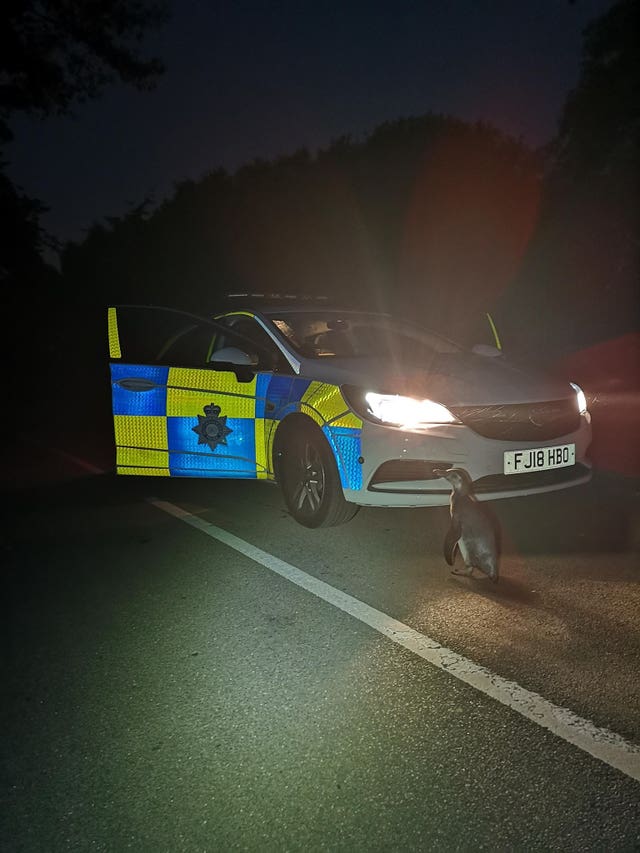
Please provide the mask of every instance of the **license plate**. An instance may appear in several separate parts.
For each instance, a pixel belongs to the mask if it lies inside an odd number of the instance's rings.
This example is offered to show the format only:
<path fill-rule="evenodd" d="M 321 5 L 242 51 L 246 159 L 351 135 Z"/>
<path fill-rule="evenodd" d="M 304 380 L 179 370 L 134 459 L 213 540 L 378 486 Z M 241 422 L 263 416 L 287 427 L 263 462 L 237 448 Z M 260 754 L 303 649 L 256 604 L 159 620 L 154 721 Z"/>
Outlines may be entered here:
<path fill-rule="evenodd" d="M 575 464 L 575 444 L 565 445 L 504 452 L 504 475 L 546 470 L 571 466 Z"/>

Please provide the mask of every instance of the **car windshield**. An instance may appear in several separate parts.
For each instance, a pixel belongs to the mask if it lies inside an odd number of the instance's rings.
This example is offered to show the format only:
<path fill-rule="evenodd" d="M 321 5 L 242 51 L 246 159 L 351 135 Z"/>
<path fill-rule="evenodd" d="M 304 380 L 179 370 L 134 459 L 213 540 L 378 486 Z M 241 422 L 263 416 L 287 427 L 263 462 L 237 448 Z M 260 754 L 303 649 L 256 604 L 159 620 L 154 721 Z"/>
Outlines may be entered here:
<path fill-rule="evenodd" d="M 307 312 L 284 311 L 270 313 L 269 319 L 299 355 L 309 358 L 345 358 L 376 357 L 398 359 L 420 362 L 438 355 L 458 353 L 463 349 L 447 339 L 409 323 L 385 315 L 350 312 Z"/>

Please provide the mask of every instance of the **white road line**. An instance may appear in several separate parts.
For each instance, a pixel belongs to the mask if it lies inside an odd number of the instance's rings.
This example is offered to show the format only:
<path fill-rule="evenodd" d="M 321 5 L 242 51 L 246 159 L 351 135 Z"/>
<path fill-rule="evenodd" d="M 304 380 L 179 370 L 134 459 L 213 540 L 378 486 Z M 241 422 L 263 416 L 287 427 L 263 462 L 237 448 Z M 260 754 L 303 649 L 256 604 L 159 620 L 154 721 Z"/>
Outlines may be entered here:
<path fill-rule="evenodd" d="M 426 661 L 510 708 L 582 750 L 640 782 L 640 748 L 610 730 L 598 727 L 589 721 L 500 676 L 443 646 L 434 640 L 403 623 L 222 529 L 168 502 L 156 499 L 148 499 L 151 504 L 217 540 L 369 626 Z"/>

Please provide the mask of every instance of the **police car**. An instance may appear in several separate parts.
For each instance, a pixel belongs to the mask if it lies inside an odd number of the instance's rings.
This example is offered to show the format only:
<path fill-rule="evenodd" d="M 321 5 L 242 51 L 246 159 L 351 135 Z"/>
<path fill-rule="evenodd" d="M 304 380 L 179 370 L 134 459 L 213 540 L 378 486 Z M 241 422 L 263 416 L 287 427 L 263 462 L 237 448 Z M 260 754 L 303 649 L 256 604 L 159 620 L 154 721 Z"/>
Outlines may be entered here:
<path fill-rule="evenodd" d="M 497 348 L 479 346 L 470 351 L 439 335 L 386 314 L 338 309 L 320 300 L 279 299 L 265 302 L 250 297 L 233 301 L 229 310 L 203 317 L 172 309 L 141 306 L 113 306 L 107 310 L 117 473 L 125 475 L 254 479 L 278 482 L 292 518 L 310 528 L 348 522 L 361 506 L 428 506 L 448 504 L 450 487 L 433 469 L 465 468 L 481 501 L 546 492 L 587 482 L 592 474 L 587 452 L 591 439 L 590 418 L 583 393 L 577 385 L 527 371 L 510 363 Z"/>

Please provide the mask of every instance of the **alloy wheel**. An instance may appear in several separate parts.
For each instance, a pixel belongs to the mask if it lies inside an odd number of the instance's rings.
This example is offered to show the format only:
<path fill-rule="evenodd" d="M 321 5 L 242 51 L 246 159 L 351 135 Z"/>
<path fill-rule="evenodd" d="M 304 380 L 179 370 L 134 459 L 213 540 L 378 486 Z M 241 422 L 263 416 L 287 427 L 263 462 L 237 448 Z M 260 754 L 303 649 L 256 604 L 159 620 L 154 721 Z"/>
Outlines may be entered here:
<path fill-rule="evenodd" d="M 318 511 L 321 506 L 325 491 L 325 469 L 318 448 L 314 443 L 305 440 L 300 449 L 297 461 L 295 481 L 293 489 L 293 501 L 297 510 L 305 514 L 312 514 Z"/>

